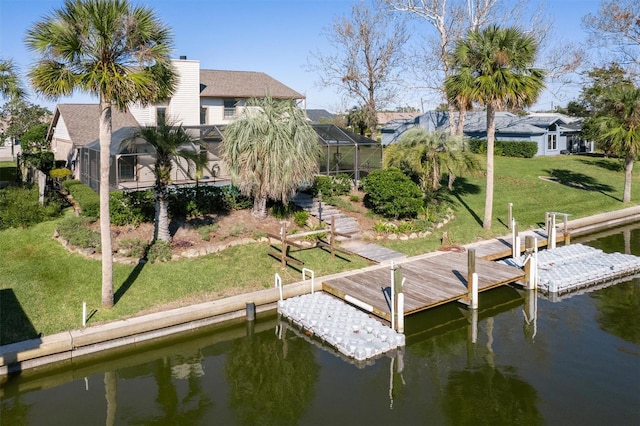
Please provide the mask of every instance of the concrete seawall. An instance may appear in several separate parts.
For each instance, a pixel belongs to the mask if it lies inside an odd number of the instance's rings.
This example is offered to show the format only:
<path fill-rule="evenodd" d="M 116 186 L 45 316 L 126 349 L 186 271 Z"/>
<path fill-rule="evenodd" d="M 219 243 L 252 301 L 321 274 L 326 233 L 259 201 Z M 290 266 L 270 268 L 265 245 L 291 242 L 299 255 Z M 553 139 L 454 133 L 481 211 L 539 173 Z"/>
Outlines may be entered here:
<path fill-rule="evenodd" d="M 258 313 L 274 310 L 279 299 L 279 289 L 273 288 L 227 298 L 107 323 L 64 332 L 0 347 L 0 384 L 7 378 L 3 376 L 54 363 L 67 361 L 106 350 L 125 346 L 134 345 L 154 339 L 244 317 L 247 302 L 255 303 Z M 629 208 L 568 221 L 567 228 L 574 235 L 584 234 L 611 227 L 640 221 L 640 206 L 634 206 Z M 283 286 L 283 297 L 287 298 L 310 293 L 310 281 L 304 281 Z M 335 276 L 352 274 L 359 271 L 348 271 Z M 321 279 L 329 279 L 333 276 L 326 276 Z"/>

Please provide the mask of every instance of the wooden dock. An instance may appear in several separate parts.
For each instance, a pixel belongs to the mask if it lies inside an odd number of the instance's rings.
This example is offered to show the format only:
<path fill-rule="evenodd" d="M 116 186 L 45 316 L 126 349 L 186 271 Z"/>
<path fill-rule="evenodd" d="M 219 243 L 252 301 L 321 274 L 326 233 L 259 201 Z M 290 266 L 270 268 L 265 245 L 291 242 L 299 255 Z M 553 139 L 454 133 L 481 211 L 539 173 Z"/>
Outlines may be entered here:
<path fill-rule="evenodd" d="M 468 296 L 467 283 L 467 253 L 449 252 L 442 252 L 431 256 L 408 260 L 398 263 L 406 280 L 403 289 L 405 299 L 404 314 L 408 315 L 450 302 L 464 299 Z M 390 306 L 390 289 L 391 271 L 389 266 L 381 266 L 373 269 L 323 281 L 322 288 L 326 292 L 355 304 L 371 307 L 370 312 L 379 317 L 391 321 Z M 524 272 L 518 268 L 499 264 L 477 257 L 475 267 L 478 278 L 478 291 L 480 292 L 524 279 Z"/>

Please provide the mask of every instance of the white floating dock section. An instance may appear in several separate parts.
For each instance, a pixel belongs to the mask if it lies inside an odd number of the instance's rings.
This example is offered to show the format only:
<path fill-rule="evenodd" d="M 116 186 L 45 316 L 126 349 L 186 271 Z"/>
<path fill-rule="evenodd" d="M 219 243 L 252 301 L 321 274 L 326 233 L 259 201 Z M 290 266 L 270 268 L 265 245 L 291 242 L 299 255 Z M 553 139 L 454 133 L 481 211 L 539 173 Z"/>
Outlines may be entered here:
<path fill-rule="evenodd" d="M 609 281 L 636 274 L 640 272 L 640 257 L 618 253 L 606 253 L 601 250 L 583 244 L 575 244 L 538 252 L 538 259 L 539 287 L 543 292 L 554 293 L 562 293 L 596 285 Z M 501 261 L 507 265 L 522 267 L 524 256 Z"/>
<path fill-rule="evenodd" d="M 361 361 L 376 357 L 405 345 L 405 336 L 388 327 L 365 313 L 338 299 L 323 293 L 313 293 L 279 301 L 278 306 L 278 312 L 306 331 L 316 336 L 334 348 L 343 355 Z"/>

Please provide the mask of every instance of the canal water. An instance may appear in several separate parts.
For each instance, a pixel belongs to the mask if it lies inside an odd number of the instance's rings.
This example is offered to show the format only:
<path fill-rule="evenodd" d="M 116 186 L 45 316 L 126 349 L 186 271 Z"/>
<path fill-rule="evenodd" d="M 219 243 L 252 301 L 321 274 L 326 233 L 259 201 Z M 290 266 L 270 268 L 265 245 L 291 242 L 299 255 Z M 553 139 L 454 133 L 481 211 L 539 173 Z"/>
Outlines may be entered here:
<path fill-rule="evenodd" d="M 271 315 L 259 315 L 255 324 L 238 323 L 161 341 L 133 350 L 124 350 L 67 367 L 14 377 L 0 388 L 0 424 L 5 425 L 334 425 L 537 425 L 640 425 L 640 278 L 634 278 L 587 293 L 554 300 L 506 287 L 481 294 L 476 328 L 472 327 L 473 319 L 465 309 L 453 303 L 407 319 L 407 344 L 405 349 L 358 366 L 338 356 L 314 340 Z M 624 252 L 640 256 L 640 224 L 596 235 L 587 243 L 608 252 Z"/>

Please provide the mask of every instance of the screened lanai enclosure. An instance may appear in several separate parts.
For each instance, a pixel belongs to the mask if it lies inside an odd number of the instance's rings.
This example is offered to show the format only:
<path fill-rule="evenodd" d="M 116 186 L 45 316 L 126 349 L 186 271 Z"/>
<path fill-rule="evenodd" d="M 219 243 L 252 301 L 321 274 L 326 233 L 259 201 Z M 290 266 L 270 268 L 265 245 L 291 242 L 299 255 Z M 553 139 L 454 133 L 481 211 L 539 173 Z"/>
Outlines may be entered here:
<path fill-rule="evenodd" d="M 110 180 L 110 186 L 112 190 L 125 189 L 144 189 L 152 187 L 155 182 L 154 168 L 155 162 L 155 149 L 143 140 L 136 140 L 129 142 L 136 128 L 128 127 L 123 127 L 112 133 Z M 184 159 L 179 159 L 174 162 L 171 179 L 173 185 L 191 185 L 195 184 L 220 185 L 228 185 L 230 181 L 223 164 L 220 160 L 218 155 L 222 136 L 220 126 L 183 126 L 194 140 L 200 140 L 199 144 L 195 143 L 180 148 L 197 152 L 205 159 L 204 166 L 198 170 Z M 80 180 L 98 192 L 100 179 L 99 168 L 99 161 L 100 149 L 99 141 L 95 140 L 79 149 L 77 160 L 79 162 Z"/>
<path fill-rule="evenodd" d="M 321 147 L 321 153 L 319 159 L 319 172 L 323 175 L 347 174 L 356 182 L 363 178 L 372 171 L 381 168 L 382 160 L 382 147 L 380 143 L 374 140 L 330 124 L 314 124 L 313 126 L 319 137 L 319 143 Z"/>
<path fill-rule="evenodd" d="M 356 182 L 372 171 L 380 168 L 382 160 L 382 147 L 378 142 L 330 124 L 311 124 L 318 135 L 318 141 L 321 147 L 319 158 L 319 174 L 326 175 L 348 174 Z M 155 162 L 155 149 L 143 140 L 130 141 L 136 128 L 124 127 L 113 132 L 111 150 L 110 186 L 112 190 L 130 190 L 151 188 L 155 182 L 154 168 Z M 231 183 L 226 167 L 219 157 L 220 146 L 223 141 L 224 126 L 203 125 L 201 126 L 183 126 L 199 144 L 183 147 L 199 152 L 206 161 L 203 169 L 197 170 L 184 159 L 175 160 L 172 172 L 172 185 L 227 185 Z M 78 149 L 77 162 L 80 181 L 98 191 L 100 180 L 99 167 L 100 143 L 96 140 Z"/>

